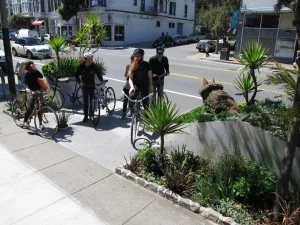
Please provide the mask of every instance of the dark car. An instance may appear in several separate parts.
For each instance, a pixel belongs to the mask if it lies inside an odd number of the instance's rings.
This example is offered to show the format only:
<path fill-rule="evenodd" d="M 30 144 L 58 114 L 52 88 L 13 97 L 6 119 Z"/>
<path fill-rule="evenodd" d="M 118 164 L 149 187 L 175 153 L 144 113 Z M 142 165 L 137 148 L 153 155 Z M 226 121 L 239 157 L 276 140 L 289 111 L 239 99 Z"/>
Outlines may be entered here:
<path fill-rule="evenodd" d="M 212 40 L 210 40 L 204 39 L 206 40 L 201 40 L 197 43 L 196 50 L 197 48 L 199 52 L 204 51 L 205 51 L 206 46 L 210 47 L 209 48 L 209 52 L 211 52 L 215 50 L 216 46 L 216 42 Z"/>
<path fill-rule="evenodd" d="M 174 45 L 174 41 L 172 37 L 168 36 L 161 36 L 159 37 L 153 42 L 152 47 L 155 48 L 159 46 L 163 46 L 167 47 L 172 46 Z"/>

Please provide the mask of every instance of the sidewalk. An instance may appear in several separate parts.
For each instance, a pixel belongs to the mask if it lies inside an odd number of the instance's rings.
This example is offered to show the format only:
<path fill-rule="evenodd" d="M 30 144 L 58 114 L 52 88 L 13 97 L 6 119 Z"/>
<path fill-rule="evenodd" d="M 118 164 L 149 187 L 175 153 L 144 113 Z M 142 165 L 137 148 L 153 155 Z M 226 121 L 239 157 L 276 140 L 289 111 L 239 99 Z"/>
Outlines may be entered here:
<path fill-rule="evenodd" d="M 0 193 L 2 197 L 0 201 L 0 225 L 6 225 L 10 224 L 23 225 L 102 225 L 106 224 L 115 225 L 127 224 L 132 225 L 156 224 L 167 225 L 181 224 L 206 225 L 215 224 L 200 216 L 173 204 L 169 201 L 115 174 L 111 171 L 79 154 L 51 140 L 44 139 L 16 126 L 11 118 L 3 113 L 5 102 L 0 102 L 0 178 Z"/>

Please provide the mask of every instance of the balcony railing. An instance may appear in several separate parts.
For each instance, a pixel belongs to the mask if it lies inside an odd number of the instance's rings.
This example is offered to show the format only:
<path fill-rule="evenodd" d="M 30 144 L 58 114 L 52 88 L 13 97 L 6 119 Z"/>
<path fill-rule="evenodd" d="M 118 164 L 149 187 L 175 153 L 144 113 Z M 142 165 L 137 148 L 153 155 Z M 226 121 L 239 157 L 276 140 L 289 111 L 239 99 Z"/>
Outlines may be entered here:
<path fill-rule="evenodd" d="M 149 8 L 145 8 L 145 10 L 141 10 L 141 12 L 145 14 L 158 15 L 159 12 L 157 7 L 147 7 Z"/>

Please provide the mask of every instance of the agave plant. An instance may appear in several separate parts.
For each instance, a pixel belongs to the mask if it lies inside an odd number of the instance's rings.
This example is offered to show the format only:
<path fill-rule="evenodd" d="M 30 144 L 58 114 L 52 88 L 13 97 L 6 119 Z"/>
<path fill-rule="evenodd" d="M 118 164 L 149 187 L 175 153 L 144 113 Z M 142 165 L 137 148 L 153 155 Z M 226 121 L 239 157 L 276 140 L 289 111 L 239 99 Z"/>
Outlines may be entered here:
<path fill-rule="evenodd" d="M 281 85 L 281 87 L 287 95 L 287 98 L 292 101 L 294 99 L 296 87 L 297 78 L 298 74 L 297 69 L 293 69 L 293 70 L 283 67 L 280 63 L 276 63 L 276 70 L 271 74 L 267 75 L 267 78 L 265 82 L 268 84 L 277 85 Z"/>
<path fill-rule="evenodd" d="M 235 88 L 239 91 L 237 94 L 238 95 L 242 95 L 245 99 L 247 105 L 249 105 L 250 104 L 249 99 L 249 94 L 255 91 L 255 87 L 256 87 L 253 81 L 252 77 L 249 72 L 247 73 L 242 73 L 235 81 L 234 79 L 234 84 Z M 257 83 L 257 87 L 261 85 L 263 83 L 260 81 Z"/>
<path fill-rule="evenodd" d="M 175 133 L 184 133 L 183 130 L 185 127 L 181 121 L 179 120 L 182 115 L 179 114 L 179 110 L 176 108 L 176 104 L 172 104 L 172 102 L 166 103 L 166 102 L 162 100 L 158 100 L 156 104 L 151 105 L 146 111 L 145 109 L 145 114 L 146 115 L 142 116 L 142 119 L 145 124 L 146 128 L 147 129 L 151 131 L 160 135 L 160 153 L 163 154 L 164 152 L 164 141 L 165 135 Z"/>
<path fill-rule="evenodd" d="M 64 39 L 62 37 L 58 36 L 55 37 L 54 37 L 50 40 L 49 41 L 49 46 L 53 49 L 55 53 L 57 58 L 57 62 L 59 62 L 60 58 L 59 53 L 60 52 L 66 47 L 66 43 Z"/>
<path fill-rule="evenodd" d="M 254 84 L 253 94 L 249 102 L 249 104 L 253 104 L 255 102 L 255 98 L 258 91 L 258 83 L 257 78 L 255 72 L 255 70 L 259 70 L 263 66 L 270 60 L 271 56 L 267 54 L 268 49 L 264 48 L 261 43 L 253 42 L 249 44 L 248 44 L 244 50 L 243 50 L 241 55 L 236 60 L 245 66 L 242 68 L 242 72 L 249 70 L 251 76 Z"/>

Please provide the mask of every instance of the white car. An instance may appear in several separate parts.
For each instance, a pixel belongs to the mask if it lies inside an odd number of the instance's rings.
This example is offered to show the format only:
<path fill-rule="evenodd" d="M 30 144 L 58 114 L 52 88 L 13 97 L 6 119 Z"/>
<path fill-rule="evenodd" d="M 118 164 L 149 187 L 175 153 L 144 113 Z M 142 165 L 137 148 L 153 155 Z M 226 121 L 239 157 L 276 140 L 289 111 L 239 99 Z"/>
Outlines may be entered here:
<path fill-rule="evenodd" d="M 187 43 L 190 41 L 189 37 L 184 35 L 177 35 L 173 37 L 174 43 L 179 45 Z"/>
<path fill-rule="evenodd" d="M 5 73 L 6 71 L 6 62 L 5 55 L 4 51 L 0 50 L 0 66 Z"/>
<path fill-rule="evenodd" d="M 200 40 L 205 39 L 206 35 L 202 35 L 202 34 L 198 32 L 193 32 L 195 33 L 191 33 L 189 36 L 191 42 L 198 42 Z"/>
<path fill-rule="evenodd" d="M 14 56 L 23 55 L 30 59 L 35 57 L 40 58 L 44 57 L 51 58 L 52 56 L 52 50 L 48 45 L 42 44 L 40 40 L 37 38 L 17 38 L 13 44 L 12 47 L 12 53 Z"/>
<path fill-rule="evenodd" d="M 41 34 L 40 40 L 43 42 L 48 43 L 50 39 L 50 34 L 43 34 L 42 36 Z"/>

